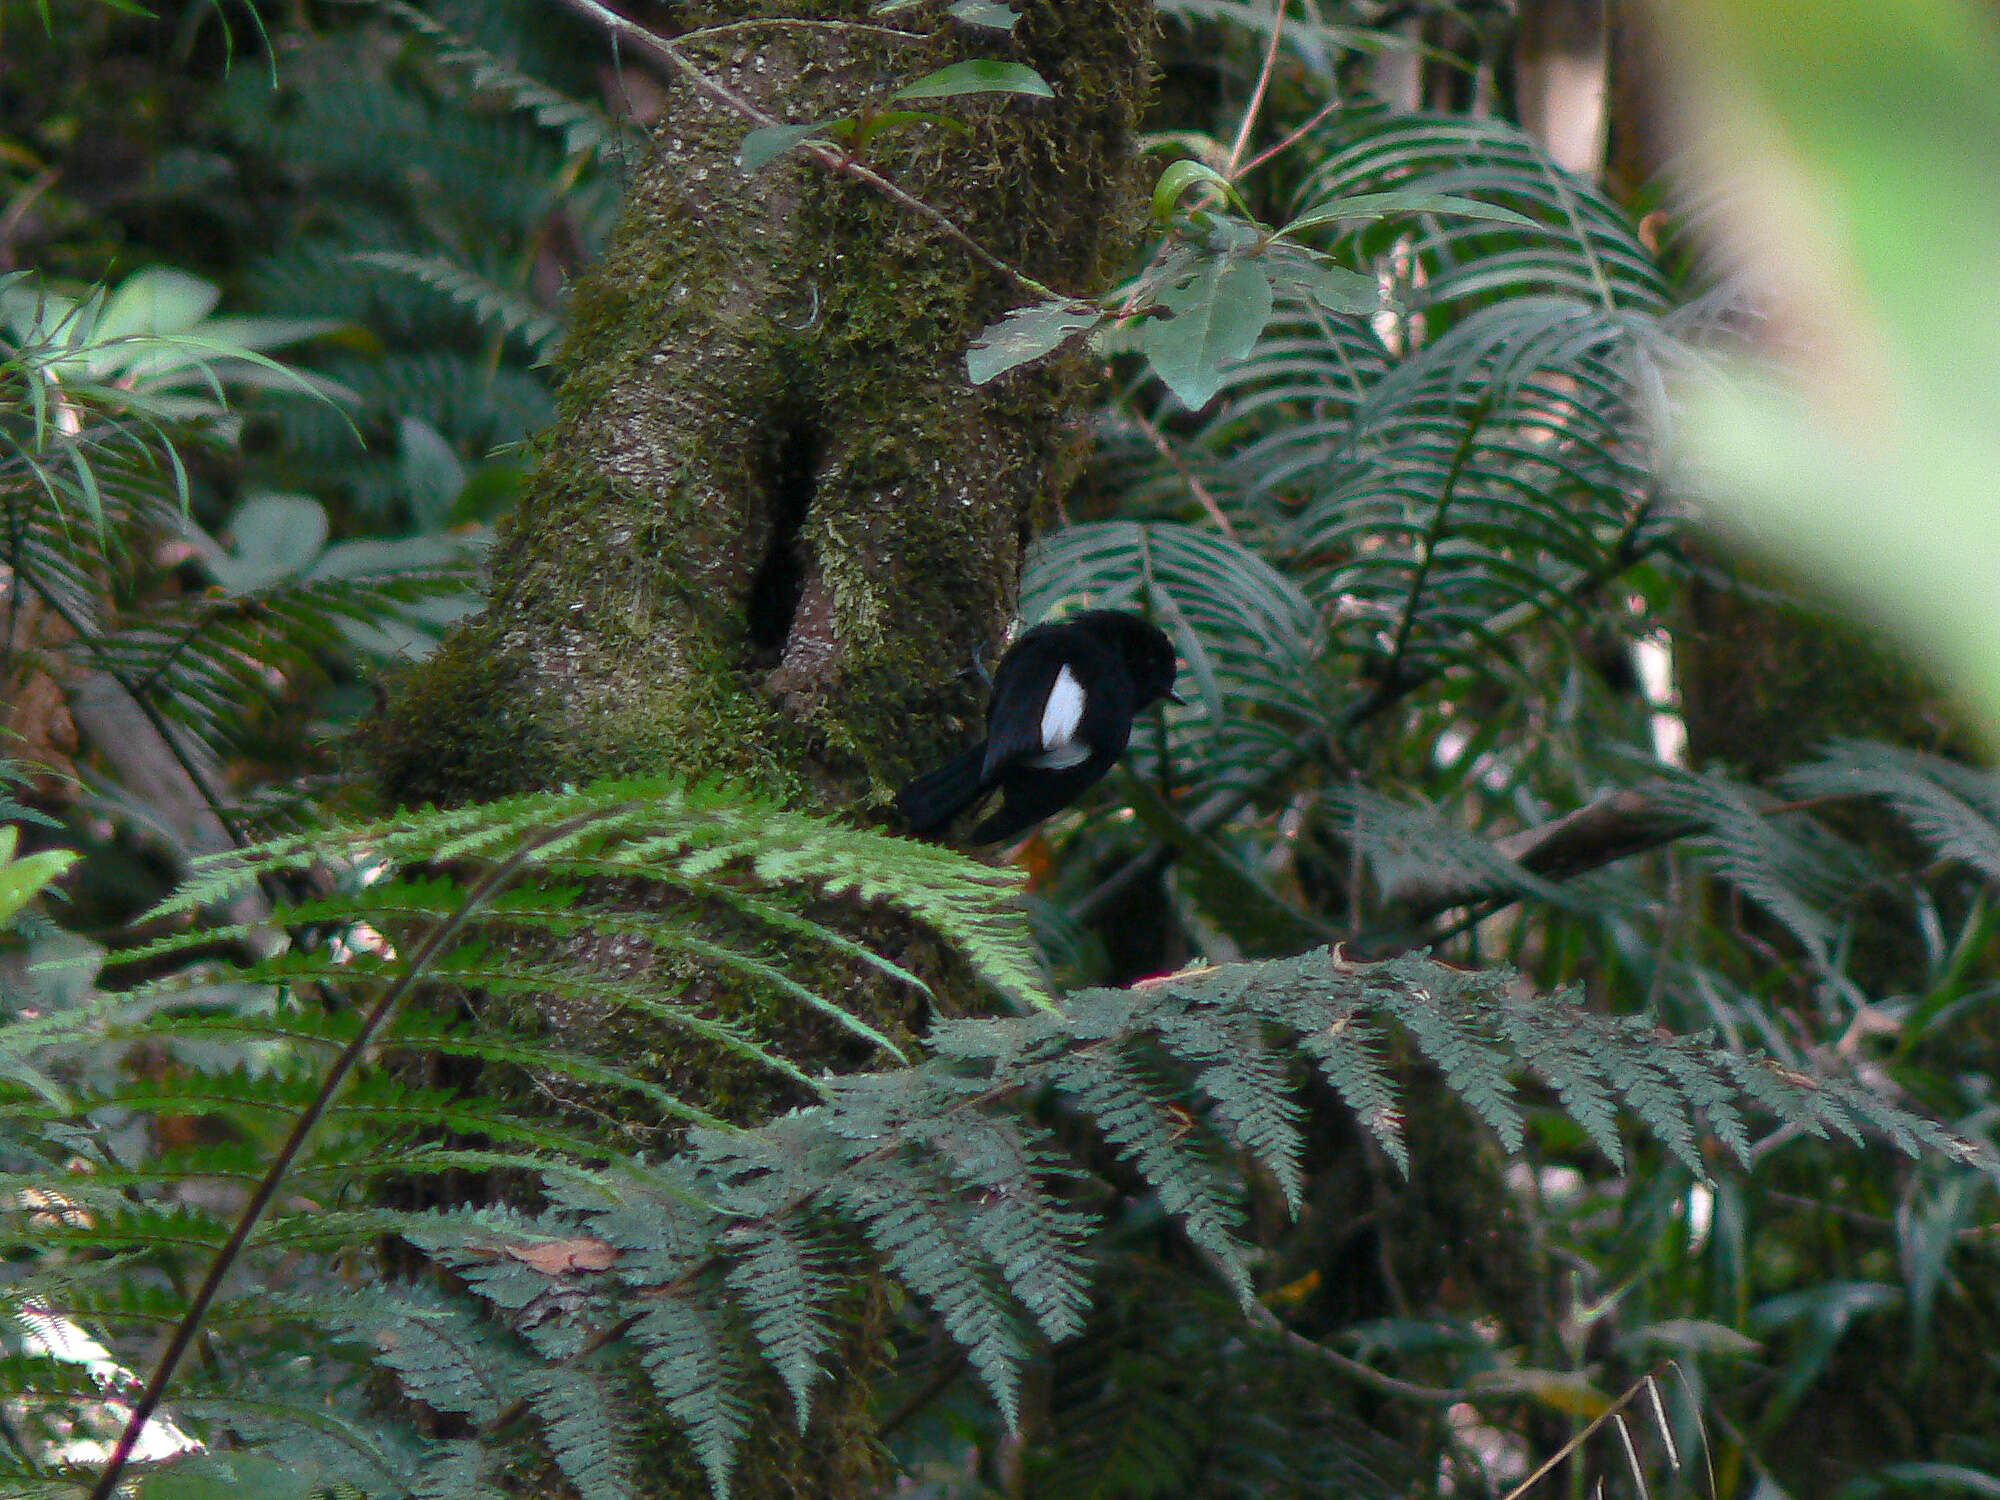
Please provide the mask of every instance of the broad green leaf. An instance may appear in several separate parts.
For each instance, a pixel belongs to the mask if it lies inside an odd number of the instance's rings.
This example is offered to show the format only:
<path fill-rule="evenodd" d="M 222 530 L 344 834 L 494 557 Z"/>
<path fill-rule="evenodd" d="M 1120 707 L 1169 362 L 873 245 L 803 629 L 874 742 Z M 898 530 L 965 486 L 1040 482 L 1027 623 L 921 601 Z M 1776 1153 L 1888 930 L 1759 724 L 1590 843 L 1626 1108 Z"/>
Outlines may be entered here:
<path fill-rule="evenodd" d="M 18 841 L 18 828 L 10 823 L 0 830 L 0 928 L 4 928 L 22 908 L 52 881 L 64 873 L 79 856 L 71 850 L 51 850 L 18 859 L 12 856 Z"/>
<path fill-rule="evenodd" d="M 228 529 L 234 544 L 228 551 L 212 548 L 203 560 L 224 590 L 235 595 L 251 592 L 303 571 L 319 556 L 329 533 L 324 508 L 310 496 L 265 492 L 246 499 L 231 518 Z"/>
<path fill-rule="evenodd" d="M 1056 299 L 1031 307 L 1016 309 L 982 331 L 965 354 L 968 377 L 973 385 L 982 385 L 1010 369 L 1047 354 L 1071 338 L 1098 325 L 1105 315 L 1096 309 L 1064 299 Z"/>
<path fill-rule="evenodd" d="M 823 133 L 831 122 L 814 122 L 806 124 L 786 124 L 759 128 L 748 133 L 739 147 L 736 163 L 743 172 L 753 174 L 780 155 L 817 134 Z"/>
<path fill-rule="evenodd" d="M 963 24 L 1011 33 L 1019 19 L 1018 14 L 1010 7 L 995 0 L 956 0 L 947 10 L 952 18 Z"/>
<path fill-rule="evenodd" d="M 1190 411 L 1201 409 L 1220 388 L 1223 368 L 1251 352 L 1273 309 L 1273 291 L 1264 267 L 1253 259 L 1211 259 L 1190 279 L 1161 291 L 1157 301 L 1174 315 L 1146 322 L 1140 344 L 1156 373 Z"/>
<path fill-rule="evenodd" d="M 1330 312 L 1351 315 L 1366 315 L 1379 311 L 1383 301 L 1382 289 L 1374 277 L 1327 261 L 1268 261 L 1270 278 L 1275 287 L 1307 297 Z"/>
<path fill-rule="evenodd" d="M 432 533 L 443 529 L 467 478 L 466 468 L 448 441 L 432 425 L 414 416 L 403 416 L 398 425 L 400 451 L 398 465 L 399 478 L 420 532 Z"/>
<path fill-rule="evenodd" d="M 1247 215 L 1248 209 L 1237 189 L 1223 174 L 1197 160 L 1183 159 L 1171 164 L 1163 171 L 1156 185 L 1152 201 L 1153 219 L 1162 224 L 1169 222 L 1180 200 L 1189 188 L 1197 184 L 1205 184 L 1217 188 L 1232 205 Z"/>
<path fill-rule="evenodd" d="M 1359 195 L 1318 204 L 1277 231 L 1280 238 L 1331 223 L 1377 221 L 1387 218 L 1426 213 L 1502 223 L 1532 229 L 1540 228 L 1536 221 L 1516 211 L 1456 195 L 1413 192 L 1386 192 Z"/>
<path fill-rule="evenodd" d="M 990 93 L 1012 94 L 1051 99 L 1054 92 L 1035 70 L 1021 64 L 983 59 L 974 59 L 951 65 L 927 75 L 897 90 L 891 97 L 897 99 L 943 98 Z"/>
<path fill-rule="evenodd" d="M 203 279 L 166 267 L 153 267 L 128 277 L 107 299 L 95 330 L 97 339 L 108 340 L 143 334 L 157 335 L 189 332 L 210 314 L 220 299 L 219 289 Z"/>
<path fill-rule="evenodd" d="M 326 1488 L 314 1475 L 266 1456 L 246 1453 L 191 1453 L 147 1475 L 136 1490 L 140 1500 L 304 1500 L 305 1496 L 321 1492 Z"/>

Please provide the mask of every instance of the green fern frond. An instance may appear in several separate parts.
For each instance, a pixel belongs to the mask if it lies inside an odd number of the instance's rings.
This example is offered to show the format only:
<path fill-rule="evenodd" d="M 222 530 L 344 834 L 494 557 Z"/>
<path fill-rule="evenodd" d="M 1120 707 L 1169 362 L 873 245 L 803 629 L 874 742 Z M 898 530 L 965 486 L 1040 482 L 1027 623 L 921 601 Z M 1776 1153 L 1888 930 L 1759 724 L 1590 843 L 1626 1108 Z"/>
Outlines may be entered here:
<path fill-rule="evenodd" d="M 1511 861 L 1484 838 L 1436 809 L 1391 798 L 1362 785 L 1336 788 L 1326 800 L 1340 815 L 1339 825 L 1385 901 L 1394 901 L 1414 891 L 1429 889 L 1486 889 L 1566 905 L 1572 899 L 1561 887 L 1538 878 Z"/>
<path fill-rule="evenodd" d="M 561 321 L 526 296 L 442 255 L 418 255 L 386 251 L 357 251 L 350 259 L 410 278 L 473 314 L 481 323 L 522 338 L 539 363 L 551 358 L 564 330 Z"/>
<path fill-rule="evenodd" d="M 721 1309 L 695 1288 L 650 1298 L 630 1331 L 647 1374 L 672 1417 L 685 1430 L 717 1500 L 728 1500 L 730 1475 L 739 1447 L 749 1431 L 753 1415 L 747 1395 L 749 1364 Z"/>
<path fill-rule="evenodd" d="M 572 1365 L 541 1370 L 530 1380 L 528 1403 L 545 1430 L 550 1452 L 581 1500 L 628 1500 L 633 1494 L 634 1457 L 619 1420 L 621 1394 L 616 1384 L 586 1367 Z"/>
<path fill-rule="evenodd" d="M 980 1255 L 951 1196 L 939 1192 L 934 1175 L 915 1164 L 891 1160 L 871 1163 L 836 1180 L 828 1190 L 828 1202 L 856 1223 L 889 1272 L 934 1312 L 991 1393 L 1010 1429 L 1018 1424 L 1020 1375 L 1030 1347 L 997 1272 Z"/>
<path fill-rule="evenodd" d="M 1254 1293 L 1235 1230 L 1241 1224 L 1241 1212 L 1215 1169 L 1184 1137 L 1184 1122 L 1136 1068 L 1115 1058 L 1081 1049 L 1053 1064 L 1049 1077 L 1068 1101 L 1091 1116 L 1097 1129 L 1143 1176 L 1194 1243 L 1209 1253 L 1239 1299 L 1249 1301 Z M 1079 1010 L 1088 997 L 1077 997 Z"/>
<path fill-rule="evenodd" d="M 1641 243 L 1633 220 L 1595 186 L 1560 169 L 1528 133 L 1498 118 L 1415 114 L 1395 119 L 1372 118 L 1310 174 L 1298 193 L 1298 213 L 1347 198 L 1384 191 L 1465 195 L 1517 211 L 1545 226 L 1540 236 L 1483 221 L 1428 214 L 1402 214 L 1354 235 L 1364 248 L 1397 243 L 1405 259 L 1403 299 L 1431 316 L 1499 296 L 1548 292 L 1590 300 L 1608 309 L 1664 311 L 1668 289 L 1653 257 Z"/>
<path fill-rule="evenodd" d="M 799 1432 L 804 1433 L 809 1420 L 813 1388 L 824 1374 L 819 1360 L 833 1342 L 829 1311 L 844 1282 L 829 1270 L 832 1250 L 824 1241 L 822 1229 L 810 1221 L 768 1221 L 745 1224 L 729 1232 L 723 1241 L 732 1258 L 726 1279 L 743 1308 L 763 1358 L 778 1374 L 792 1398 Z"/>
<path fill-rule="evenodd" d="M 1019 1110 L 1043 1098 L 1087 1123 L 1241 1302 L 1257 1293 L 1237 1238 L 1242 1161 L 1269 1172 L 1295 1208 L 1304 1195 L 1293 1055 L 1305 1054 L 1388 1153 L 1406 1163 L 1383 1035 L 1393 1028 L 1442 1073 L 1446 1086 L 1511 1145 L 1526 1129 L 1515 1082 L 1525 1070 L 1616 1161 L 1617 1110 L 1624 1110 L 1696 1174 L 1702 1126 L 1747 1159 L 1746 1102 L 1808 1131 L 1880 1131 L 1902 1149 L 1977 1158 L 1977 1149 L 1846 1080 L 1823 1080 L 1523 990 L 1505 973 L 1473 974 L 1415 957 L 1357 965 L 1323 949 L 1292 959 L 1185 972 L 1009 1017 L 938 1022 L 917 1065 L 821 1081 L 812 1104 L 755 1129 L 696 1129 L 659 1165 L 607 1149 L 604 1123 L 555 1124 L 480 1095 L 412 1084 L 391 1070 L 362 1074 L 333 1108 L 295 1183 L 302 1206 L 271 1219 L 251 1242 L 251 1259 L 326 1255 L 390 1234 L 454 1273 L 453 1291 L 369 1280 L 351 1293 L 236 1294 L 217 1311 L 217 1336 L 258 1338 L 257 1313 L 391 1371 L 410 1398 L 482 1426 L 530 1419 L 576 1487 L 619 1495 L 635 1470 L 622 1413 L 655 1398 L 682 1429 L 719 1494 L 764 1403 L 772 1370 L 802 1422 L 840 1333 L 840 1309 L 864 1263 L 873 1263 L 935 1317 L 1012 1423 L 1036 1333 L 1063 1339 L 1086 1322 L 1092 1223 L 1063 1188 L 1074 1170 Z M 591 881 L 652 879 L 687 893 L 730 881 L 799 919 L 829 891 L 938 914 L 940 927 L 998 940 L 1007 878 L 933 850 L 757 805 L 717 790 L 628 782 L 468 808 L 396 814 L 346 831 L 348 856 L 406 872 L 295 908 L 326 931 L 372 921 L 401 944 L 464 908 L 453 865 L 515 868 L 522 883 L 468 918 L 467 949 L 431 977 L 470 990 L 554 983 L 563 973 L 560 945 L 498 942 L 506 931 L 568 932 L 595 915 Z M 179 1011 L 144 994 L 124 999 L 120 1019 L 38 1032 L 52 1048 L 168 1046 L 192 1065 L 82 1088 L 83 1115 L 200 1117 L 236 1123 L 237 1133 L 87 1182 L 53 1224 L 17 1212 L 7 1237 L 55 1248 L 65 1277 L 37 1283 L 111 1326 L 155 1331 L 181 1301 L 165 1287 L 124 1302 L 92 1291 L 97 1266 L 206 1258 L 225 1226 L 178 1195 L 185 1183 L 248 1180 L 258 1139 L 310 1097 L 320 1055 L 357 1033 L 349 1015 L 305 1008 L 300 996 L 385 983 L 405 958 L 331 945 L 247 968 L 287 997 L 265 1011 Z M 441 1051 L 617 1094 L 640 1084 L 618 1058 L 586 1058 L 500 1028 L 473 1035 L 416 1013 L 379 1033 L 383 1054 Z M 539 1186 L 543 1210 L 344 1208 L 337 1198 L 375 1181 L 421 1179 L 455 1164 L 513 1171 Z M 306 859 L 326 841 L 291 836 L 205 864 L 197 890 L 213 891 Z M 609 1326 L 634 1347 L 654 1396 L 636 1396 L 600 1351 Z M 12 1120 L 57 1129 L 70 1116 L 18 1089 L 0 1098 Z M 584 970 L 564 982 L 619 989 L 622 977 Z M 672 1118 L 673 1100 L 639 1088 L 651 1118 Z"/>
<path fill-rule="evenodd" d="M 1786 773 L 1783 783 L 1789 793 L 1800 798 L 1859 797 L 1887 802 L 1939 859 L 1963 863 L 1991 882 L 2000 883 L 2000 776 L 1945 758 L 1881 742 L 1847 740 L 1833 743 L 1815 761 Z"/>
<path fill-rule="evenodd" d="M 1742 892 L 1787 929 L 1817 964 L 1830 967 L 1841 908 L 1852 904 L 1874 875 L 1862 852 L 1813 819 L 1772 813 L 1778 799 L 1711 770 L 1698 776 L 1679 772 L 1652 791 L 1653 798 L 1664 813 L 1685 817 L 1707 832 L 1697 844 L 1719 876 Z"/>
<path fill-rule="evenodd" d="M 433 44 L 439 63 L 464 74 L 476 89 L 502 97 L 511 107 L 531 116 L 539 125 L 560 135 L 569 154 L 601 153 L 618 145 L 616 126 L 599 110 L 572 99 L 499 58 L 412 5 L 396 0 L 368 0 L 369 5 Z"/>

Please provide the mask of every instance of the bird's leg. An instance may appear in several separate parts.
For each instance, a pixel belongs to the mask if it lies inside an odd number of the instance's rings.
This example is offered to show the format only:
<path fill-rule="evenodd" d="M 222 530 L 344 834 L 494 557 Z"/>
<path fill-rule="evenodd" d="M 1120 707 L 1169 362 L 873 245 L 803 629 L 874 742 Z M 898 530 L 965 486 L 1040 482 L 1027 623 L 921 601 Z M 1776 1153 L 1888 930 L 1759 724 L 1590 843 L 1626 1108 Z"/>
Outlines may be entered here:
<path fill-rule="evenodd" d="M 992 676 L 983 659 L 984 654 L 980 645 L 974 644 L 970 654 L 970 673 L 990 695 L 993 687 Z"/>

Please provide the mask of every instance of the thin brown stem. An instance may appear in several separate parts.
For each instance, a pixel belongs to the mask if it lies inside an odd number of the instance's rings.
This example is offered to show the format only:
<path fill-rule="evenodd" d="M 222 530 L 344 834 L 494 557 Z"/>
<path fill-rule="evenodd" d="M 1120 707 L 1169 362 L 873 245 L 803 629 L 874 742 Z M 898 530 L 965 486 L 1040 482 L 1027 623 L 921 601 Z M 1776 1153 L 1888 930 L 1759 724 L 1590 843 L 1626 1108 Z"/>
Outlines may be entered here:
<path fill-rule="evenodd" d="M 1232 181 L 1239 180 L 1284 152 L 1345 105 L 1345 99 L 1336 98 L 1320 109 L 1280 140 L 1243 164 L 1231 174 Z"/>
<path fill-rule="evenodd" d="M 155 1367 L 92 1491 L 89 1500 L 111 1500 L 139 1439 L 197 1334 L 220 1288 L 305 1143 L 326 1112 L 343 1082 L 412 988 L 477 911 L 525 866 L 536 850 L 577 830 L 600 815 L 594 812 L 542 831 L 486 874 L 469 892 L 460 907 L 428 934 L 333 1063 L 312 1100 L 300 1114 L 215 1257 Z"/>
<path fill-rule="evenodd" d="M 1235 529 L 1212 494 L 1154 423 L 1135 408 L 1128 408 L 1128 415 L 1151 442 L 1162 459 L 1171 466 L 1222 533 L 1232 540 L 1238 540 Z"/>
<path fill-rule="evenodd" d="M 1285 0 L 1276 0 L 1271 34 L 1252 96 L 1246 107 L 1223 175 L 1233 182 L 1239 174 L 1239 166 L 1264 100 L 1273 74 L 1282 39 L 1285 20 Z"/>

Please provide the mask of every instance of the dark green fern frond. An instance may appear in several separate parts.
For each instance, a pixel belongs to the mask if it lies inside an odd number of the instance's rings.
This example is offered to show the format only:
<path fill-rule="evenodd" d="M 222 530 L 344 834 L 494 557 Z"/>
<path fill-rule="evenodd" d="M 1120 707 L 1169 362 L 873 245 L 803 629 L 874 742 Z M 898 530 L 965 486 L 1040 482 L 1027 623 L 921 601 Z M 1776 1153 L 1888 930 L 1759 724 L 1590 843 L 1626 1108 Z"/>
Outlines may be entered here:
<path fill-rule="evenodd" d="M 719 790 L 657 780 L 603 783 L 577 791 L 535 794 L 462 808 L 403 813 L 326 834 L 286 837 L 205 860 L 161 915 L 212 905 L 264 875 L 307 869 L 345 847 L 366 863 L 407 869 L 474 857 L 502 862 L 529 847 L 528 868 L 555 873 L 564 887 L 577 877 L 658 879 L 702 896 L 726 873 L 742 871 L 755 879 L 735 908 L 753 919 L 784 906 L 771 900 L 777 893 L 824 895 L 889 905 L 940 931 L 1006 994 L 1038 1000 L 1044 988 L 1009 893 L 1013 877 L 939 848 L 847 826 Z M 495 907 L 494 922 L 537 924 L 559 935 L 584 923 L 575 908 L 552 906 L 536 912 L 533 895 L 523 895 L 508 909 Z M 357 920 L 369 911 L 368 897 L 357 894 L 305 909 L 310 920 L 329 921 L 342 906 Z M 600 905 L 591 920 L 611 924 L 637 920 Z M 794 908 L 782 930 L 798 936 L 804 913 Z M 682 935 L 690 944 L 714 942 L 689 927 Z M 548 829 L 567 830 L 543 843 Z M 669 921 L 650 918 L 670 933 Z"/>
<path fill-rule="evenodd" d="M 1801 798 L 1854 797 L 1881 800 L 1895 810 L 1938 858 L 1965 864 L 1989 881 L 2000 884 L 2000 776 L 1946 758 L 1880 742 L 1846 740 L 1834 743 L 1815 761 L 1786 773 L 1784 788 Z"/>
<path fill-rule="evenodd" d="M 562 138 L 565 151 L 571 155 L 600 154 L 621 146 L 617 128 L 601 110 L 570 98 L 466 38 L 424 11 L 398 0 L 367 0 L 368 5 L 432 44 L 440 65 L 463 74 L 476 90 L 501 99 Z"/>
<path fill-rule="evenodd" d="M 562 334 L 562 322 L 526 295 L 439 254 L 423 256 L 384 251 L 355 251 L 353 260 L 415 280 L 473 315 L 482 325 L 521 337 L 539 362 L 551 357 Z"/>
<path fill-rule="evenodd" d="M 582 1500 L 627 1500 L 634 1494 L 633 1479 L 638 1457 L 619 1417 L 624 1395 L 618 1384 L 584 1365 L 572 1364 L 540 1370 L 529 1382 L 527 1402 L 545 1431 L 549 1447 L 563 1473 Z"/>
<path fill-rule="evenodd" d="M 630 1332 L 652 1386 L 689 1439 L 718 1499 L 727 1500 L 730 1474 L 740 1445 L 751 1427 L 753 1412 L 748 1396 L 750 1368 L 746 1337 L 700 1283 L 679 1293 L 649 1300 Z"/>
<path fill-rule="evenodd" d="M 294 691 L 320 683 L 332 663 L 352 653 L 354 637 L 395 623 L 426 634 L 425 605 L 468 596 L 476 575 L 469 568 L 356 575 L 348 578 L 295 580 L 231 596 L 203 595 L 162 602 L 134 623 L 87 637 L 71 648 L 85 666 L 109 671 L 128 689 L 195 733 L 217 753 L 229 750 L 249 728 L 247 707 L 271 698 L 274 677 Z"/>
<path fill-rule="evenodd" d="M 362 1073 L 333 1105 L 242 1269 L 336 1258 L 360 1285 L 262 1294 L 252 1279 L 215 1308 L 216 1339 L 305 1338 L 392 1373 L 408 1397 L 477 1428 L 482 1449 L 530 1429 L 580 1492 L 626 1494 L 638 1461 L 626 1414 L 657 1402 L 686 1434 L 718 1495 L 778 1387 L 794 1421 L 806 1421 L 863 1269 L 890 1277 L 957 1344 L 1007 1423 L 1016 1421 L 1029 1358 L 1085 1325 L 1094 1223 L 1054 1134 L 1023 1119 L 1029 1107 L 1057 1109 L 1119 1158 L 1119 1189 L 1155 1204 L 1243 1303 L 1259 1291 L 1237 1238 L 1251 1162 L 1296 1206 L 1304 1197 L 1297 1056 L 1309 1059 L 1392 1159 L 1407 1161 L 1385 1037 L 1400 1035 L 1507 1144 L 1525 1135 L 1524 1073 L 1616 1161 L 1621 1109 L 1698 1174 L 1704 1130 L 1747 1160 L 1746 1105 L 1810 1132 L 1878 1130 L 1903 1149 L 1977 1159 L 1978 1150 L 1847 1079 L 1821 1079 L 1524 989 L 1505 973 L 1472 973 L 1416 957 L 1359 965 L 1323 949 L 1292 959 L 1187 971 L 1124 990 L 1090 990 L 1011 1018 L 938 1021 L 913 1067 L 811 1080 L 805 1106 L 755 1129 L 694 1128 L 658 1163 L 637 1153 L 629 1130 L 598 1115 L 534 1116 L 497 1098 L 408 1081 L 397 1066 Z M 465 944 L 427 976 L 464 994 L 556 984 L 565 967 L 596 1002 L 674 1008 L 680 997 L 568 957 L 583 932 L 636 932 L 592 887 L 647 882 L 691 900 L 726 883 L 791 919 L 764 961 L 776 970 L 810 934 L 828 893 L 889 904 L 955 940 L 997 984 L 1033 995 L 1007 877 L 940 851 L 704 789 L 628 782 L 466 808 L 400 814 L 346 830 L 344 841 L 292 837 L 211 861 L 171 909 L 189 911 L 262 872 L 298 869 L 331 847 L 408 873 L 302 904 L 280 917 L 349 939 L 241 966 L 236 999 L 180 1014 L 160 987 L 39 1028 L 30 1061 L 79 1073 L 71 1102 L 0 1079 L 0 1110 L 51 1145 L 0 1187 L 79 1179 L 73 1197 L 16 1210 L 3 1238 L 57 1266 L 32 1293 L 101 1327 L 152 1334 L 184 1304 L 180 1281 L 149 1276 L 144 1297 L 102 1294 L 142 1266 L 203 1262 L 227 1231 L 213 1196 L 252 1179 L 261 1142 L 311 1098 L 327 1052 L 363 1033 L 331 996 L 378 992 L 447 921 Z M 679 1102 L 629 1063 L 490 1025 L 470 1033 L 416 1012 L 375 1035 L 384 1059 L 437 1053 L 641 1102 L 655 1150 Z M 539 1188 L 539 1209 L 347 1207 L 371 1186 L 454 1170 L 504 1170 Z M 71 1119 L 209 1119 L 217 1135 L 135 1165 L 86 1140 L 95 1172 L 67 1172 Z M 652 940 L 714 962 L 723 947 L 748 953 L 755 907 L 727 906 L 721 916 L 662 923 Z M 389 1234 L 453 1274 L 450 1289 L 383 1282 L 353 1264 L 351 1247 Z M 397 1481 L 420 1493 L 482 1466 L 464 1447 Z M 509 870 L 517 884 L 470 901 L 464 869 Z M 1160 1484 L 1197 1466 L 1213 1435 L 1161 1459 Z M 106 1060 L 143 1055 L 175 1060 L 125 1077 Z M 639 1387 L 612 1345 L 637 1354 Z M 737 1044 L 769 1050 L 747 1023 Z"/>
<path fill-rule="evenodd" d="M 1817 964 L 1829 966 L 1843 908 L 1851 905 L 1874 875 L 1863 853 L 1814 819 L 1775 812 L 1777 799 L 1713 771 L 1699 776 L 1679 774 L 1653 791 L 1654 800 L 1664 812 L 1685 817 L 1707 832 L 1699 843 L 1719 876 L 1745 894 L 1791 933 Z"/>
<path fill-rule="evenodd" d="M 1450 215 L 1402 214 L 1356 233 L 1363 250 L 1394 245 L 1401 302 L 1430 316 L 1469 309 L 1498 297 L 1542 293 L 1582 299 L 1608 310 L 1665 311 L 1667 284 L 1628 215 L 1593 185 L 1562 171 L 1527 133 L 1498 118 L 1416 114 L 1393 120 L 1371 120 L 1351 145 L 1339 146 L 1312 172 L 1298 194 L 1301 215 L 1321 204 L 1386 191 L 1469 196 L 1519 212 L 1545 226 L 1537 238 L 1508 227 Z"/>

